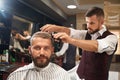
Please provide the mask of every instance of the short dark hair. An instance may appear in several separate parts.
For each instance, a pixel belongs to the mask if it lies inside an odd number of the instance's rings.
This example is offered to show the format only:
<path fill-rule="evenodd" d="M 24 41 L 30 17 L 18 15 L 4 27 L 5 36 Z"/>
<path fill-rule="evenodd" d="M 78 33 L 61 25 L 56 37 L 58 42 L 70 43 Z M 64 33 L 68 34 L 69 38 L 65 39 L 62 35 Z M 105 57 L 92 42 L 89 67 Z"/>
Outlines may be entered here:
<path fill-rule="evenodd" d="M 85 15 L 85 17 L 90 17 L 94 15 L 96 15 L 98 17 L 103 17 L 104 19 L 104 12 L 102 8 L 97 7 L 93 7 L 89 9 L 88 10 Z"/>
<path fill-rule="evenodd" d="M 33 34 L 30 40 L 30 44 L 32 44 L 33 37 L 34 38 L 38 37 L 46 39 L 50 39 L 51 41 L 52 46 L 54 46 L 54 39 L 53 39 L 51 34 L 47 32 L 37 32 Z"/>

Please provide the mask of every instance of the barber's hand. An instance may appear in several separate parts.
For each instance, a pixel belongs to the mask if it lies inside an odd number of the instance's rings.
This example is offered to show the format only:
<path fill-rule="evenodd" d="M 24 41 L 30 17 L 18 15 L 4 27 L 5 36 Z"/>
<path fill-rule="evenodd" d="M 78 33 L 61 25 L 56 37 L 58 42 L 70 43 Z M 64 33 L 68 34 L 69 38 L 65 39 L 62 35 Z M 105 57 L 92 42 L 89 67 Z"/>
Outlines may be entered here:
<path fill-rule="evenodd" d="M 63 41 L 61 42 L 68 43 L 69 43 L 71 39 L 71 37 L 65 33 L 64 32 L 60 32 L 58 33 L 57 33 L 53 35 L 55 39 L 61 39 Z"/>
<path fill-rule="evenodd" d="M 57 26 L 55 25 L 49 24 L 47 24 L 40 28 L 41 31 L 46 32 L 51 32 L 49 33 L 53 32 L 56 32 Z"/>

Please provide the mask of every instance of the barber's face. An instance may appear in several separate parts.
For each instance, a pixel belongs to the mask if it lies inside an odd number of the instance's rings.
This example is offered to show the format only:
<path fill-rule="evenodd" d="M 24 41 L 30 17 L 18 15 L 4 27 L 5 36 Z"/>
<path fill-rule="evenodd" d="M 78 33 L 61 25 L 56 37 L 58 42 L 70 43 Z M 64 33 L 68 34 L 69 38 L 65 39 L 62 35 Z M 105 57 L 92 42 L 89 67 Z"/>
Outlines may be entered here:
<path fill-rule="evenodd" d="M 96 15 L 94 15 L 90 17 L 86 17 L 87 27 L 89 33 L 92 34 L 96 33 L 97 32 L 102 28 L 103 20 L 102 19 L 98 19 Z"/>
<path fill-rule="evenodd" d="M 34 38 L 32 43 L 30 47 L 29 48 L 30 53 L 32 57 L 34 64 L 38 67 L 42 68 L 48 65 L 52 54 L 54 52 L 53 49 L 54 49 L 51 43 L 51 40 L 47 39 L 39 38 Z"/>

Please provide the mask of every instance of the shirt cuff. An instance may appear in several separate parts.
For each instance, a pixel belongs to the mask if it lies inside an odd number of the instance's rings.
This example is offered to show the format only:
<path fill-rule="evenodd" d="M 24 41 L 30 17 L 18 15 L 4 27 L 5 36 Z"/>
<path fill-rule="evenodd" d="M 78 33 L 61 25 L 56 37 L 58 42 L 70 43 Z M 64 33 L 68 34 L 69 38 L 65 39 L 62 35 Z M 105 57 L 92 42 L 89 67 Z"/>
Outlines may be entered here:
<path fill-rule="evenodd" d="M 101 53 L 105 52 L 109 55 L 111 55 L 114 51 L 115 48 L 111 47 L 109 44 L 102 40 L 97 40 L 98 42 L 98 52 Z"/>

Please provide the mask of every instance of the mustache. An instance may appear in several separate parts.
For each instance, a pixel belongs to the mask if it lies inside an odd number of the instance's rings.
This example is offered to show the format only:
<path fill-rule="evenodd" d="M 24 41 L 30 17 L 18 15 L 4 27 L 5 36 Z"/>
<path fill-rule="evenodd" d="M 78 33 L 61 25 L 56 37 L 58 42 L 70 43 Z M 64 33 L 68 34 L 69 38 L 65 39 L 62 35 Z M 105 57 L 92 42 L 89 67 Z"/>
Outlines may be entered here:
<path fill-rule="evenodd" d="M 40 55 L 35 58 L 37 59 L 44 58 L 48 59 L 48 57 L 44 55 Z"/>

